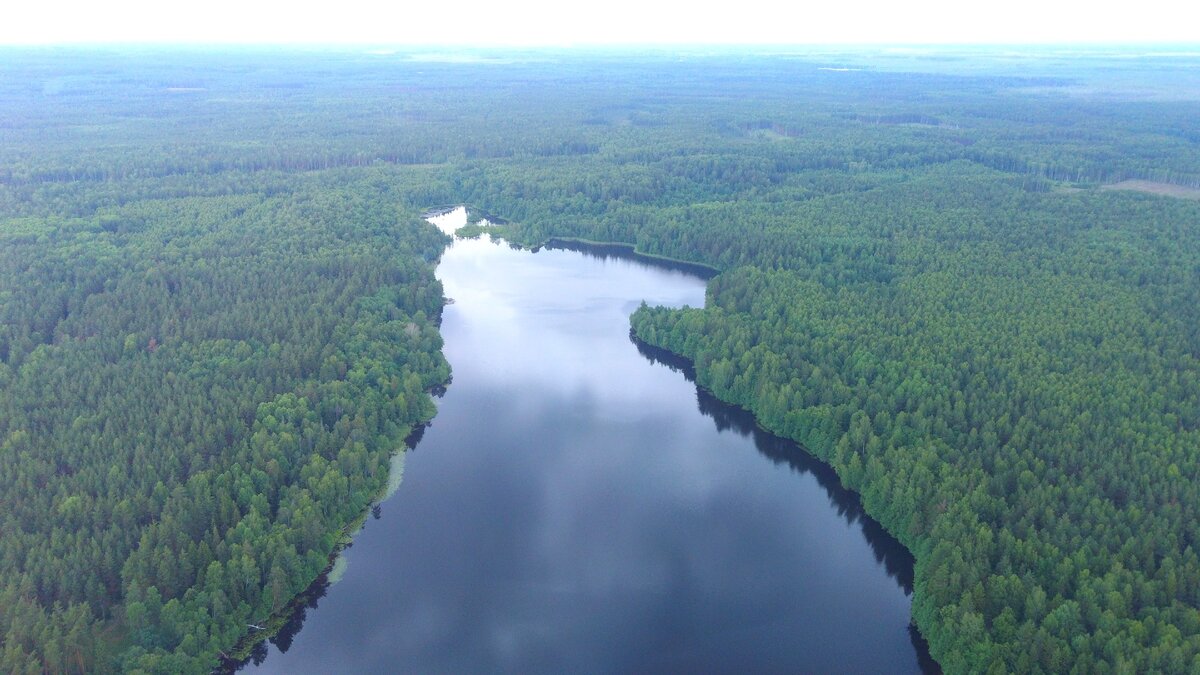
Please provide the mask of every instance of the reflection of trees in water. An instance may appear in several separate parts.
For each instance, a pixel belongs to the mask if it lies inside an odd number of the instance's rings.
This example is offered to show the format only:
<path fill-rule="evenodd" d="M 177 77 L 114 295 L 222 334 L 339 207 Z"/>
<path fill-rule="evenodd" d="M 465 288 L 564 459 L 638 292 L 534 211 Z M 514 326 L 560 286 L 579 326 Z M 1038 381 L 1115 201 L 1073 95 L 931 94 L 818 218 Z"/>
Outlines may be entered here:
<path fill-rule="evenodd" d="M 881 525 L 865 513 L 857 494 L 843 487 L 833 468 L 815 458 L 794 442 L 767 432 L 757 425 L 750 411 L 724 403 L 703 388 L 697 387 L 698 406 L 702 413 L 712 418 L 720 431 L 731 430 L 745 437 L 752 437 L 757 450 L 776 464 L 785 464 L 800 473 L 812 474 L 827 494 L 836 511 L 849 524 L 859 524 L 866 540 L 871 547 L 877 561 L 883 563 L 888 574 L 895 579 L 907 595 L 912 595 L 914 558 L 907 549 L 883 529 Z"/>
<path fill-rule="evenodd" d="M 596 243 L 554 238 L 550 238 L 543 247 L 548 250 L 566 250 L 580 253 L 586 257 L 605 261 L 611 259 L 634 261 L 651 265 L 655 268 L 671 270 L 694 276 L 706 280 L 715 276 L 717 270 L 704 265 L 650 256 L 636 252 L 635 247 L 629 244 L 611 243 Z"/>
<path fill-rule="evenodd" d="M 315 610 L 320 600 L 326 595 L 330 585 L 328 576 L 332 571 L 334 562 L 345 549 L 354 546 L 352 541 L 337 550 L 327 569 L 282 612 L 287 615 L 286 621 L 271 639 L 256 642 L 247 657 L 241 660 L 224 659 L 217 672 L 231 673 L 251 664 L 258 666 L 264 662 L 270 653 L 266 642 L 272 643 L 281 653 L 286 653 L 290 648 L 296 635 L 300 632 L 310 609 Z M 415 427 L 403 442 L 408 451 L 413 450 L 420 442 L 431 422 Z M 373 519 L 377 520 L 381 518 L 382 513 L 380 504 L 373 504 L 370 512 Z"/>
<path fill-rule="evenodd" d="M 929 649 L 928 643 L 920 633 L 916 626 L 910 622 L 908 630 L 911 641 L 916 651 L 918 661 L 918 665 L 924 675 L 941 675 L 942 671 L 939 664 L 932 658 Z"/>
<path fill-rule="evenodd" d="M 320 599 L 325 596 L 330 585 L 327 574 L 322 574 L 297 602 L 295 609 L 291 615 L 275 636 L 269 641 L 276 646 L 281 653 L 286 653 L 290 648 L 295 637 L 299 632 L 303 625 L 309 609 L 317 609 Z M 255 665 L 261 664 L 267 653 L 265 642 L 258 645 L 262 648 L 262 657 L 255 659 Z"/>
<path fill-rule="evenodd" d="M 833 468 L 814 457 L 795 442 L 775 435 L 758 426 L 752 413 L 746 409 L 725 403 L 703 388 L 696 384 L 698 407 L 701 413 L 712 419 L 719 432 L 732 431 L 744 437 L 752 437 L 757 450 L 776 464 L 786 464 L 795 472 L 811 474 L 826 492 L 832 505 L 848 524 L 858 524 L 877 561 L 883 564 L 887 574 L 896 580 L 907 596 L 913 592 L 914 559 L 910 552 L 875 520 L 865 513 L 858 495 L 842 486 Z M 696 379 L 693 364 L 685 358 L 637 339 L 631 331 L 630 338 L 642 356 L 681 374 L 694 385 Z M 927 643 L 916 628 L 910 624 L 909 633 L 917 653 L 920 668 L 926 673 L 940 672 L 940 668 L 930 656 Z"/>
<path fill-rule="evenodd" d="M 777 464 L 785 464 L 800 473 L 812 474 L 826 492 L 838 514 L 850 524 L 859 525 L 878 562 L 883 564 L 888 574 L 897 581 L 907 595 L 912 595 L 914 558 L 907 549 L 883 529 L 881 525 L 865 513 L 858 495 L 842 486 L 833 468 L 818 460 L 793 441 L 774 435 L 758 426 L 752 413 L 745 409 L 725 403 L 697 384 L 697 399 L 700 412 L 711 418 L 719 431 L 732 431 L 744 437 L 752 437 L 758 451 Z M 642 355 L 652 362 L 664 365 L 674 371 L 682 373 L 689 382 L 695 383 L 695 373 L 692 364 L 684 358 L 639 340 L 631 334 L 631 340 Z"/>
<path fill-rule="evenodd" d="M 307 617 L 308 610 L 317 608 L 320 600 L 325 596 L 330 586 L 328 575 L 332 568 L 332 564 L 329 569 L 322 573 L 303 593 L 296 597 L 284 612 L 287 616 L 286 621 L 271 638 L 256 642 L 245 659 L 239 660 L 224 659 L 216 672 L 232 673 L 250 664 L 257 666 L 261 665 L 269 655 L 268 641 L 276 647 L 280 653 L 286 653 L 290 648 L 296 635 L 300 632 Z"/>
<path fill-rule="evenodd" d="M 711 419 L 719 432 L 731 431 L 741 436 L 752 438 L 757 450 L 776 464 L 785 464 L 798 473 L 811 474 L 825 491 L 837 513 L 850 525 L 858 524 L 877 561 L 883 564 L 887 574 L 894 579 L 907 595 L 911 595 L 913 587 L 913 556 L 864 511 L 857 494 L 843 487 L 833 469 L 811 455 L 796 443 L 765 431 L 756 424 L 753 414 L 742 408 L 724 403 L 697 384 L 696 390 L 698 410 Z M 328 573 L 332 570 L 332 566 L 289 606 L 287 621 L 269 641 L 282 653 L 286 653 L 303 626 L 309 610 L 316 608 L 329 589 Z M 642 356 L 652 363 L 662 365 L 681 374 L 690 382 L 695 383 L 695 371 L 689 360 L 641 341 L 631 334 L 630 338 Z M 924 673 L 940 673 L 939 667 L 929 654 L 927 642 L 911 623 L 907 630 L 917 653 L 919 666 Z M 246 660 L 224 662 L 222 670 L 232 672 L 248 664 L 261 665 L 269 655 L 267 640 L 255 644 Z M 428 425 L 415 428 L 404 444 L 411 450 L 418 445 Z M 372 515 L 379 517 L 377 509 Z"/>
<path fill-rule="evenodd" d="M 432 425 L 431 421 L 424 424 L 416 426 L 405 439 L 404 443 L 408 451 L 415 449 L 422 439 L 428 427 Z"/>

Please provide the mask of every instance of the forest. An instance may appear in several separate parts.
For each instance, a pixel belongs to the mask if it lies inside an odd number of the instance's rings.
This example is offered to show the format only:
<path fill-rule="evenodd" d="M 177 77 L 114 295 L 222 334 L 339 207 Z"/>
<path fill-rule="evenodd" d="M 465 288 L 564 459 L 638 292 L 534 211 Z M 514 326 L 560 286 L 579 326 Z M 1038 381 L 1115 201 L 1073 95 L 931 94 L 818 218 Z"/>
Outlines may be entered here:
<path fill-rule="evenodd" d="M 385 485 L 390 455 L 437 412 L 431 392 L 451 381 L 436 327 L 445 298 L 432 270 L 449 239 L 421 219 L 424 208 L 462 202 L 505 220 L 493 229 L 528 247 L 559 236 L 634 245 L 638 251 L 715 267 L 703 309 L 642 308 L 630 320 L 637 338 L 692 360 L 699 384 L 822 459 L 916 558 L 913 620 L 946 672 L 1196 672 L 1200 666 L 1200 200 L 1102 188 L 1129 179 L 1200 188 L 1200 61 L 1177 53 L 944 52 L 896 55 L 874 52 L 481 52 L 466 60 L 403 52 L 44 48 L 0 51 L 0 670 L 7 672 L 210 672 L 309 585 Z"/>

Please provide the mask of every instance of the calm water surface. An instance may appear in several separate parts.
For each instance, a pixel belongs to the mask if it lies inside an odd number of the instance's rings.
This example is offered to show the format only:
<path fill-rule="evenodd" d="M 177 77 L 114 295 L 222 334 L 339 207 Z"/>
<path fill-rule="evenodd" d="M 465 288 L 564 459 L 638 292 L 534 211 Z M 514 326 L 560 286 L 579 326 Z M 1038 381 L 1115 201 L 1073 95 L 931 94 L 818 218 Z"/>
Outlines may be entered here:
<path fill-rule="evenodd" d="M 258 651 L 248 669 L 271 673 L 512 672 L 919 672 L 924 657 L 909 628 L 911 559 L 839 486 L 832 473 L 791 444 L 756 430 L 746 415 L 701 393 L 669 356 L 630 341 L 627 316 L 641 303 L 701 306 L 705 281 L 684 273 L 633 261 L 563 250 L 520 251 L 486 239 L 454 242 L 437 270 L 450 298 L 441 331 L 454 375 L 433 424 L 404 459 L 404 482 L 344 553 L 345 573 L 338 582 L 320 590 L 286 630 Z"/>

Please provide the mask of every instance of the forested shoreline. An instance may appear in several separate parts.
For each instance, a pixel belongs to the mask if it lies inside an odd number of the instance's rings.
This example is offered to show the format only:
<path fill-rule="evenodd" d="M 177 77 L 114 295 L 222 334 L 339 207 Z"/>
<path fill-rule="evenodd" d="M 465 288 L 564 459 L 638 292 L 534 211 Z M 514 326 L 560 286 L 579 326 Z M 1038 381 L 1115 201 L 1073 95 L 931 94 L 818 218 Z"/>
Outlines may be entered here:
<path fill-rule="evenodd" d="M 419 217 L 431 205 L 468 202 L 509 221 L 499 227 L 510 239 L 532 245 L 557 237 L 626 243 L 640 252 L 716 267 L 705 308 L 673 311 L 644 307 L 632 319 L 638 338 L 694 360 L 699 383 L 822 458 L 917 559 L 914 619 L 947 672 L 1185 672 L 1200 667 L 1200 561 L 1196 556 L 1200 469 L 1200 203 L 1097 188 L 1127 178 L 1200 185 L 1200 107 L 1193 60 L 1030 57 L 1035 69 L 985 54 L 899 65 L 878 54 L 530 54 L 460 63 L 330 52 L 9 50 L 0 64 L 0 354 L 0 669 L 16 672 L 205 672 L 256 623 L 282 608 L 323 570 L 341 533 L 382 489 L 391 452 L 435 411 L 427 391 L 449 379 L 435 325 L 444 299 L 432 270 L 447 240 Z M 829 71 L 851 60 L 863 71 Z"/>
<path fill-rule="evenodd" d="M 60 224 L 29 217 L 24 232 L 4 231 L 9 311 L 25 309 L 31 314 L 6 317 L 5 326 L 34 329 L 5 336 L 3 493 L 5 568 L 24 571 L 4 588 L 5 667 L 23 670 L 22 652 L 49 670 L 104 670 L 109 653 L 122 670 L 205 671 L 216 653 L 229 649 L 250 623 L 263 622 L 324 569 L 345 525 L 361 513 L 386 482 L 390 456 L 413 427 L 434 415 L 427 390 L 448 378 L 434 321 L 441 308 L 441 290 L 420 255 L 436 256 L 443 242 L 418 220 L 405 222 L 384 194 L 351 190 L 333 184 L 280 197 L 142 201 L 107 220 Z M 115 612 L 114 599 L 123 598 L 119 643 L 97 621 Z M 54 323 L 38 324 L 48 305 L 55 308 Z"/>

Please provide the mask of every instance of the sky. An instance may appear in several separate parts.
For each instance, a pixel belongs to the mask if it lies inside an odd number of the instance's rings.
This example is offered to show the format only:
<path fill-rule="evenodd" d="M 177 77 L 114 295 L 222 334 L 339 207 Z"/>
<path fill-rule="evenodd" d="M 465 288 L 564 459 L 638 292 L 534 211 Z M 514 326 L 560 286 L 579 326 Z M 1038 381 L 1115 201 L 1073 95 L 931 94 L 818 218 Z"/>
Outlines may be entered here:
<path fill-rule="evenodd" d="M 857 0 L 806 2 L 794 0 L 741 0 L 718 3 L 677 0 L 605 0 L 601 3 L 554 0 L 345 0 L 317 2 L 306 0 L 44 0 L 12 0 L 0 15 L 0 44 L 95 43 L 310 43 L 382 45 L 556 46 L 611 44 L 847 44 L 1000 44 L 1097 42 L 1200 43 L 1200 4 L 1185 0 L 1141 0 L 1131 3 L 1084 0 L 1010 0 L 974 2 L 959 0 Z"/>

